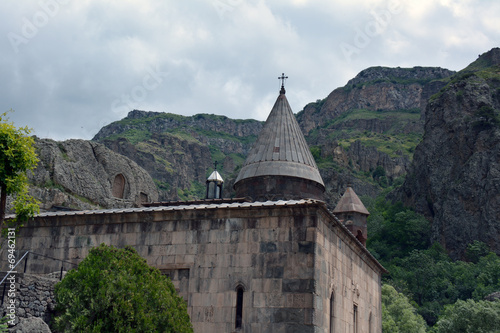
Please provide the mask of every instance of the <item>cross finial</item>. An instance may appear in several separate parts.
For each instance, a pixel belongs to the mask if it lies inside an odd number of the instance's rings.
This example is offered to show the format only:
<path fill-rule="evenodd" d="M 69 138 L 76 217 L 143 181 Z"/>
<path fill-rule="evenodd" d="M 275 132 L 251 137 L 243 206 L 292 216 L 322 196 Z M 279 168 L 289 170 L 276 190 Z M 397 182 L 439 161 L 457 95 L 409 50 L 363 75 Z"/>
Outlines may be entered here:
<path fill-rule="evenodd" d="M 215 170 L 217 170 L 217 166 L 218 162 L 216 161 L 214 162 Z"/>
<path fill-rule="evenodd" d="M 288 76 L 284 76 L 286 75 L 283 73 L 282 74 L 278 79 L 281 80 L 281 87 L 280 94 L 285 94 L 284 83 L 285 80 L 288 79 Z"/>

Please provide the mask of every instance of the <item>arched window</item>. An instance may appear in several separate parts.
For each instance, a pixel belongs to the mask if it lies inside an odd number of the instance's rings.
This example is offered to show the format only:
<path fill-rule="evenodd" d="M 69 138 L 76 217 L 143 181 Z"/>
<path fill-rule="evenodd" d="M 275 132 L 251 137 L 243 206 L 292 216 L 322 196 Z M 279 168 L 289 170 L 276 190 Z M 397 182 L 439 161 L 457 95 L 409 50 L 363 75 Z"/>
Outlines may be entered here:
<path fill-rule="evenodd" d="M 335 303 L 334 300 L 334 293 L 332 292 L 330 299 L 330 309 L 329 318 L 330 328 L 329 332 L 332 333 L 334 333 L 335 329 L 334 310 Z"/>
<path fill-rule="evenodd" d="M 235 328 L 237 329 L 241 329 L 242 327 L 243 303 L 243 298 L 244 290 L 242 286 L 241 285 L 236 288 L 237 297 L 236 298 L 236 307 Z"/>
<path fill-rule="evenodd" d="M 125 184 L 126 182 L 125 177 L 121 174 L 117 174 L 114 179 L 112 189 L 112 195 L 117 198 L 123 199 L 124 197 Z"/>
<path fill-rule="evenodd" d="M 369 316 L 368 331 L 370 333 L 374 332 L 373 331 L 372 328 L 372 313 L 370 312 Z"/>

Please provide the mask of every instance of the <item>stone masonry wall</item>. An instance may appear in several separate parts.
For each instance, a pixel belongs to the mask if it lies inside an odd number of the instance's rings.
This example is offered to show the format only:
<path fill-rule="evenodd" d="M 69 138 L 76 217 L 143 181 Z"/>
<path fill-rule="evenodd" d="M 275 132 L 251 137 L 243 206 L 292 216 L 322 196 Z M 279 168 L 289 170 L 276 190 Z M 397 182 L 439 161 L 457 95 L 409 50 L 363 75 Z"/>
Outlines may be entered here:
<path fill-rule="evenodd" d="M 315 262 L 315 266 L 317 286 L 315 296 L 315 302 L 317 306 L 318 314 L 315 318 L 317 326 L 323 328 L 319 332 L 330 333 L 329 327 L 333 324 L 333 332 L 346 332 L 373 333 L 382 331 L 381 312 L 381 276 L 379 272 L 382 268 L 372 262 L 365 251 L 361 251 L 360 243 L 354 238 L 344 236 L 345 230 L 339 226 L 328 223 L 329 219 L 325 217 L 324 222 L 318 226 L 316 237 L 317 248 Z M 331 299 L 333 295 L 333 318 L 331 318 Z M 354 306 L 357 308 L 356 320 L 354 314 Z M 353 330 L 356 321 L 357 330 Z"/>
<path fill-rule="evenodd" d="M 48 214 L 28 223 L 18 235 L 16 246 L 19 251 L 29 250 L 51 257 L 77 263 L 83 259 L 92 247 L 103 243 L 120 247 L 131 245 L 152 265 L 171 277 L 178 291 L 186 300 L 195 332 L 213 333 L 228 332 L 288 332 L 328 332 L 325 300 L 333 286 L 338 303 L 336 327 L 342 331 L 350 329 L 353 301 L 359 305 L 360 323 L 358 333 L 367 332 L 364 313 L 371 309 L 373 317 L 380 316 L 380 271 L 369 257 L 358 259 L 368 254 L 326 209 L 323 202 L 301 200 L 284 202 L 248 203 L 237 205 L 200 205 L 135 209 L 117 212 L 113 211 Z M 28 262 L 28 272 L 41 273 L 60 269 L 53 260 L 45 261 L 41 259 Z M 236 300 L 238 287 L 243 289 L 242 326 L 236 330 Z M 372 332 L 380 332 L 380 318 L 375 318 Z M 345 247 L 336 251 L 339 238 Z M 360 293 L 352 294 L 353 284 Z M 0 257 L 6 255 L 0 249 Z"/>
<path fill-rule="evenodd" d="M 16 318 L 15 323 L 17 324 L 21 318 L 38 317 L 42 319 L 48 324 L 50 323 L 51 317 L 55 307 L 54 292 L 54 287 L 57 282 L 59 282 L 59 278 L 55 278 L 56 274 L 40 275 L 18 273 L 14 275 L 16 276 L 15 308 L 15 314 Z M 9 304 L 9 299 L 6 292 L 4 298 L 4 302 L 0 310 L 1 314 L 4 315 L 8 311 L 7 307 Z M 3 279 L 4 274 L 1 274 Z"/>

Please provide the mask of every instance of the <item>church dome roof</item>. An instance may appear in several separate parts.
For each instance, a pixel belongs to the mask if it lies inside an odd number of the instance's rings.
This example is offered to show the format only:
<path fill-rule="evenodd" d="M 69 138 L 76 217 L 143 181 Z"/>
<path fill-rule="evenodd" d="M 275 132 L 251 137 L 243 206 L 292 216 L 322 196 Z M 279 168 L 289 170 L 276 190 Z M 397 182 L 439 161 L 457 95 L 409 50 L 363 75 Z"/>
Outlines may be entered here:
<path fill-rule="evenodd" d="M 266 122 L 253 147 L 249 153 L 235 182 L 235 189 L 242 180 L 256 177 L 275 176 L 293 177 L 308 180 L 316 183 L 324 190 L 324 184 L 318 169 L 296 119 L 286 98 L 283 86 Z"/>
<path fill-rule="evenodd" d="M 366 215 L 370 215 L 370 214 L 362 202 L 351 187 L 347 187 L 345 192 L 337 204 L 337 205 L 333 211 L 334 214 L 344 213 L 351 212 L 355 212 L 360 213 Z"/>

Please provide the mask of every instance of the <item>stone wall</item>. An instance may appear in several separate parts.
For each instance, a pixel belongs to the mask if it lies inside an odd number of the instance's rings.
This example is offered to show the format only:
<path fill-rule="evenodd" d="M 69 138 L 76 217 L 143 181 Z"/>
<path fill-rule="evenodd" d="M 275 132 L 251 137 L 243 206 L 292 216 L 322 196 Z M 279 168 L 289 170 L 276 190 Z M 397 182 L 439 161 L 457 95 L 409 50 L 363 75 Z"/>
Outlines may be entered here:
<path fill-rule="evenodd" d="M 317 286 L 315 294 L 315 304 L 317 304 L 318 313 L 315 324 L 323 329 L 316 332 L 380 332 L 381 324 L 381 276 L 378 269 L 373 265 L 373 261 L 362 248 L 358 240 L 352 237 L 345 238 L 343 228 L 328 223 L 324 223 L 318 226 L 316 237 L 317 248 L 315 262 L 315 266 Z M 356 319 L 357 330 L 354 330 L 354 310 L 355 306 L 357 308 Z M 329 330 L 331 324 L 334 330 Z M 326 217 L 323 221 L 329 221 Z M 386 270 L 379 266 L 379 269 Z"/>
<path fill-rule="evenodd" d="M 312 200 L 192 205 L 84 212 L 47 213 L 26 224 L 18 236 L 16 247 L 20 251 L 30 250 L 48 256 L 73 262 L 80 262 L 92 247 L 103 243 L 121 247 L 131 245 L 151 264 L 171 277 L 177 289 L 186 300 L 195 332 L 329 332 L 328 301 L 331 291 L 335 290 L 335 326 L 340 331 L 352 330 L 353 304 L 358 306 L 359 317 L 358 332 L 381 332 L 380 275 L 383 270 L 368 252 L 327 209 L 323 202 Z M 58 271 L 60 267 L 54 260 L 45 261 L 41 259 L 28 261 L 28 272 Z M 236 329 L 237 289 L 243 290 L 241 329 Z M 368 331 L 368 313 L 373 315 L 373 329 Z M 0 257 L 6 256 L 0 250 Z"/>
<path fill-rule="evenodd" d="M 21 318 L 40 317 L 45 323 L 49 324 L 55 307 L 54 292 L 54 286 L 59 280 L 59 274 L 35 275 L 31 274 L 15 273 L 16 281 L 15 303 L 15 323 L 17 324 Z M 8 311 L 9 299 L 7 293 L 4 296 L 4 302 L 0 310 L 2 316 Z M 2 278 L 6 274 L 2 271 Z M 1 289 L 0 296 L 3 289 Z"/>

